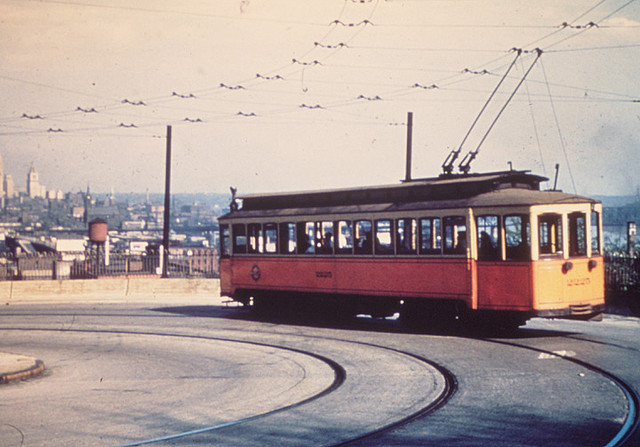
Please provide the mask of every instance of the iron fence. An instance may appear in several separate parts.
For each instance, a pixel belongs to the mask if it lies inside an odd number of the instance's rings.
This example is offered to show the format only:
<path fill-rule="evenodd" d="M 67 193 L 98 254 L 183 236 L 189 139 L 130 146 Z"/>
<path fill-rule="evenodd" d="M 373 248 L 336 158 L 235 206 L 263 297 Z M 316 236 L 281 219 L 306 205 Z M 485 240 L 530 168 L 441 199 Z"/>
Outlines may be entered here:
<path fill-rule="evenodd" d="M 605 274 L 605 285 L 607 290 L 613 292 L 625 292 L 629 291 L 640 290 L 640 257 L 636 256 L 634 257 L 626 255 L 610 254 L 606 254 L 604 258 Z"/>
<path fill-rule="evenodd" d="M 13 257 L 0 258 L 0 280 L 88 279 L 110 277 L 159 277 L 162 273 L 163 256 L 155 253 L 150 254 L 110 253 L 107 257 L 102 253 L 90 253 L 24 255 Z M 167 273 L 170 278 L 217 278 L 219 274 L 218 254 L 212 250 L 205 252 L 201 251 L 194 254 L 169 254 L 167 261 Z"/>

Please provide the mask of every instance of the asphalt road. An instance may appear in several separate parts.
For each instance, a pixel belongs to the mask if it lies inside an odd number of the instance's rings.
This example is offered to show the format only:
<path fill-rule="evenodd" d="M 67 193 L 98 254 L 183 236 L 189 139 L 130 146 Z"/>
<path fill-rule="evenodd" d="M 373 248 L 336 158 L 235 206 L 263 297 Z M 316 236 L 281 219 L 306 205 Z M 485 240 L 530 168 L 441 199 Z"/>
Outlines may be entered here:
<path fill-rule="evenodd" d="M 105 445 L 239 445 L 403 445 L 526 445 L 601 446 L 617 440 L 628 424 L 629 398 L 619 384 L 629 385 L 633 394 L 640 391 L 640 319 L 611 316 L 594 323 L 534 319 L 512 336 L 490 337 L 464 333 L 437 334 L 405 329 L 397 321 L 361 319 L 335 322 L 309 317 L 258 318 L 243 309 L 188 304 L 162 308 L 139 305 L 28 304 L 7 306 L 0 316 L 0 351 L 18 353 L 44 360 L 47 372 L 41 377 L 0 387 L 0 446 Z M 634 433 L 626 445 L 640 445 L 640 434 Z"/>

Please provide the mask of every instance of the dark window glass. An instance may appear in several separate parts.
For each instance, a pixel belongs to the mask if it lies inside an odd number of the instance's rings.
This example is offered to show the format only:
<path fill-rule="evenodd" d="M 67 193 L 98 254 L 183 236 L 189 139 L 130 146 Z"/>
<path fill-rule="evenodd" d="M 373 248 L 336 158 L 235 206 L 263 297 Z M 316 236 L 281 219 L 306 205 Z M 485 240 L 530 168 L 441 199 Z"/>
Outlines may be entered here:
<path fill-rule="evenodd" d="M 465 218 L 461 216 L 444 217 L 443 227 L 444 225 L 444 254 L 466 254 L 467 242 L 467 234 Z"/>
<path fill-rule="evenodd" d="M 601 250 L 600 249 L 600 230 L 599 217 L 599 213 L 594 211 L 595 212 L 591 212 L 591 239 L 592 247 L 591 245 L 592 254 L 600 254 Z"/>
<path fill-rule="evenodd" d="M 355 254 L 372 254 L 373 241 L 372 230 L 372 222 L 368 220 L 361 220 L 355 222 L 354 228 L 355 232 L 355 245 L 354 250 Z"/>
<path fill-rule="evenodd" d="M 315 253 L 315 222 L 297 222 L 297 249 L 299 254 L 311 254 Z"/>
<path fill-rule="evenodd" d="M 392 220 L 379 220 L 375 222 L 375 237 L 376 241 L 375 248 L 375 254 L 394 254 L 393 239 L 392 234 L 393 236 Z"/>
<path fill-rule="evenodd" d="M 441 250 L 441 241 L 440 218 L 422 218 L 420 221 L 420 254 L 440 254 Z"/>
<path fill-rule="evenodd" d="M 248 224 L 248 253 L 263 253 L 263 241 L 262 224 Z"/>
<path fill-rule="evenodd" d="M 569 215 L 568 223 L 569 221 L 569 256 L 586 256 L 586 215 L 583 213 L 573 213 Z"/>
<path fill-rule="evenodd" d="M 539 250 L 541 255 L 558 255 L 562 254 L 562 216 L 557 214 L 545 214 L 538 217 L 539 245 Z"/>
<path fill-rule="evenodd" d="M 230 230 L 228 225 L 220 225 L 220 246 L 221 256 L 226 257 L 230 256 L 231 252 Z"/>
<path fill-rule="evenodd" d="M 277 225 L 274 223 L 268 223 L 264 225 L 264 237 L 265 253 L 277 253 L 277 234 L 278 236 Z"/>
<path fill-rule="evenodd" d="M 499 239 L 500 229 L 499 224 L 500 220 L 498 216 L 492 215 L 490 216 L 481 216 L 477 217 L 477 231 L 478 259 L 483 260 L 499 260 L 501 257 Z"/>
<path fill-rule="evenodd" d="M 530 248 L 531 244 L 529 216 L 525 215 L 514 215 L 504 217 L 505 236 L 506 258 L 509 260 L 530 260 Z"/>
<path fill-rule="evenodd" d="M 233 232 L 233 254 L 243 254 L 247 252 L 247 247 L 246 226 L 243 224 L 234 224 L 232 228 Z"/>
<path fill-rule="evenodd" d="M 293 223 L 281 223 L 279 227 L 280 230 L 280 234 L 279 238 L 280 242 L 280 250 L 279 250 L 281 254 L 291 254 L 296 253 L 297 238 L 296 237 L 296 225 Z"/>
<path fill-rule="evenodd" d="M 338 221 L 336 224 L 336 231 L 337 235 L 336 240 L 337 244 L 336 251 L 337 254 L 349 254 L 353 253 L 353 242 L 352 225 L 350 221 Z"/>
<path fill-rule="evenodd" d="M 408 218 L 397 219 L 396 224 L 397 254 L 416 254 L 417 248 L 417 226 L 416 219 Z"/>

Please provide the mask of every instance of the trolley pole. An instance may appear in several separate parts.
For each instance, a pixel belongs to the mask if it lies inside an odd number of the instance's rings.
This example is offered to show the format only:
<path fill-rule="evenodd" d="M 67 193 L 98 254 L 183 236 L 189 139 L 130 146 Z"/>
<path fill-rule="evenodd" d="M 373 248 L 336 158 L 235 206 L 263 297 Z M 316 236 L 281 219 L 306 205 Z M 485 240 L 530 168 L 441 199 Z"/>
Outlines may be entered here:
<path fill-rule="evenodd" d="M 406 150 L 406 169 L 405 182 L 409 182 L 412 179 L 411 175 L 412 161 L 412 137 L 413 117 L 413 113 L 408 111 L 407 122 L 407 140 L 406 145 L 407 143 Z"/>
<path fill-rule="evenodd" d="M 162 278 L 168 278 L 168 273 L 170 228 L 170 185 L 171 163 L 171 125 L 167 125 L 166 146 L 166 156 L 165 179 L 164 210 L 163 235 L 163 249 Z"/>

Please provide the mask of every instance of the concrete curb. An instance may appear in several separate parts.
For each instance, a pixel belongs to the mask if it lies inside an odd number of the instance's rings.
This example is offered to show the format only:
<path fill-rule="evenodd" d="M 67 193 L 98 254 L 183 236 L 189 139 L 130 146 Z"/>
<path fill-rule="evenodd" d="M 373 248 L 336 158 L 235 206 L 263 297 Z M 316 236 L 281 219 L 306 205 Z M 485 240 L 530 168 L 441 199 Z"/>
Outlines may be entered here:
<path fill-rule="evenodd" d="M 0 372 L 0 384 L 4 384 L 12 382 L 19 381 L 38 376 L 44 372 L 45 368 L 44 362 L 40 360 L 28 358 L 24 356 L 16 356 L 8 354 L 4 354 L 0 353 L 0 356 L 5 356 L 5 364 L 6 362 L 6 357 L 10 357 L 10 361 L 15 363 L 16 367 L 20 362 L 29 359 L 27 360 L 33 363 L 27 368 L 15 370 L 10 369 L 5 372 Z"/>

